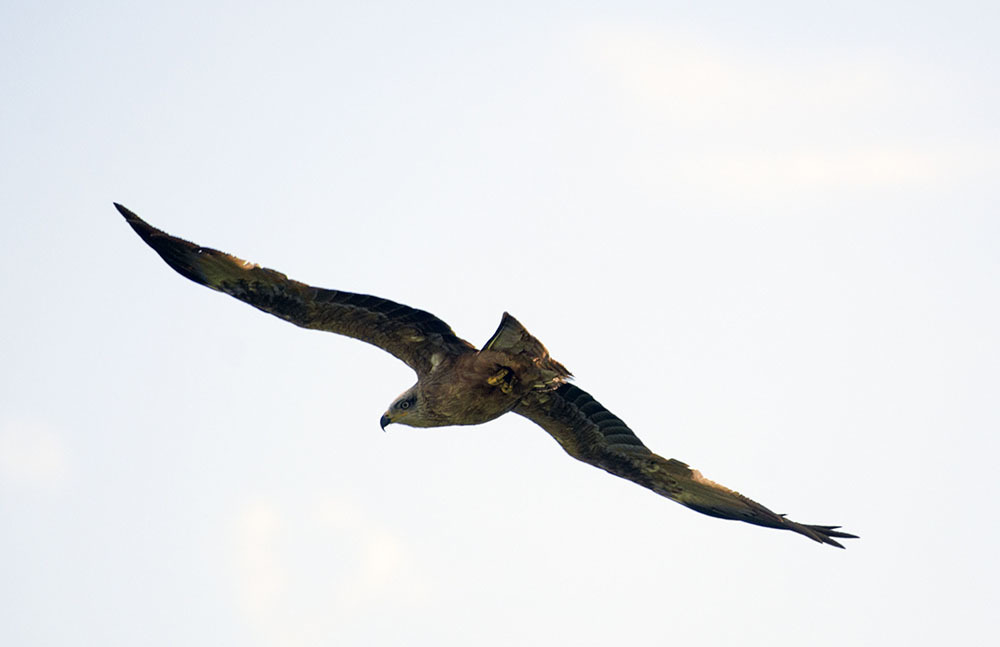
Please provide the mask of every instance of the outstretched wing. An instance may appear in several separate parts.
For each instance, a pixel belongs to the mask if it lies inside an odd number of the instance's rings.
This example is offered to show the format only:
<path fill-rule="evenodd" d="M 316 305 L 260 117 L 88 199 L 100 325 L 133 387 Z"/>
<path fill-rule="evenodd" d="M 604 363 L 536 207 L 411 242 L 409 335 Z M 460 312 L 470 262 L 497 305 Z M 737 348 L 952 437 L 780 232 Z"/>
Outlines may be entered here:
<path fill-rule="evenodd" d="M 151 226 L 125 207 L 114 204 L 139 236 L 177 272 L 195 282 L 225 293 L 268 313 L 305 328 L 327 331 L 351 337 L 380 347 L 406 363 L 420 375 L 431 371 L 433 354 L 455 355 L 476 350 L 471 344 L 457 337 L 447 324 L 430 313 L 374 296 L 313 287 L 291 279 L 279 272 L 253 264 L 215 249 L 205 248 L 173 236 Z"/>
<path fill-rule="evenodd" d="M 856 538 L 856 536 L 836 530 L 839 526 L 808 525 L 797 523 L 736 492 L 703 477 L 698 471 L 675 459 L 665 459 L 651 452 L 623 422 L 582 389 L 568 383 L 549 393 L 533 394 L 518 404 L 514 411 L 541 426 L 573 457 L 601 468 L 617 476 L 630 480 L 701 513 L 715 517 L 736 520 L 767 527 L 795 531 L 816 541 L 843 548 L 834 538 Z"/>

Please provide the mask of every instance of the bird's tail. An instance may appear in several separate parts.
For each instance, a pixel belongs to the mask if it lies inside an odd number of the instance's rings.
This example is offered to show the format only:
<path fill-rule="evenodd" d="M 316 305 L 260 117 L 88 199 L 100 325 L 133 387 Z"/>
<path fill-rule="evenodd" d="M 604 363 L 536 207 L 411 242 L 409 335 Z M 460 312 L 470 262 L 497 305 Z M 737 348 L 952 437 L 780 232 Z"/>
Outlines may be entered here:
<path fill-rule="evenodd" d="M 548 351 L 540 341 L 529 333 L 524 326 L 506 311 L 498 328 L 484 346 L 482 350 L 490 350 L 520 357 L 533 363 L 538 371 L 537 388 L 548 389 L 555 387 L 569 379 L 572 375 L 562 364 L 551 358 Z"/>

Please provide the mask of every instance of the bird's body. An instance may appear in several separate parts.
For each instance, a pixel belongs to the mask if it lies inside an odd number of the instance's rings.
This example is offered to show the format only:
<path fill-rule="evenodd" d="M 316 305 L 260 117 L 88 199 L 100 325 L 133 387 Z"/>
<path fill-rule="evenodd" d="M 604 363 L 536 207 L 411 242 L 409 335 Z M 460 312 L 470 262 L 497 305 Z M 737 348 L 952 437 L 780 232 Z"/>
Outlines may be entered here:
<path fill-rule="evenodd" d="M 389 417 L 390 421 L 417 427 L 483 424 L 511 411 L 525 396 L 534 391 L 550 390 L 563 383 L 569 375 L 561 365 L 546 357 L 535 357 L 523 352 L 485 348 L 479 350 L 467 350 L 453 356 L 439 358 L 435 364 L 432 356 L 432 368 L 411 388 L 423 407 L 417 411 L 403 412 Z M 505 313 L 500 329 L 523 328 L 513 317 Z M 407 390 L 396 402 L 400 401 L 412 391 Z"/>
<path fill-rule="evenodd" d="M 383 429 L 393 422 L 417 428 L 481 424 L 513 411 L 544 428 L 571 456 L 629 480 L 704 514 L 774 528 L 791 530 L 822 543 L 842 547 L 834 538 L 855 538 L 830 526 L 798 524 L 735 492 L 709 480 L 677 459 L 666 459 L 650 451 L 622 421 L 583 390 L 568 382 L 571 375 L 515 318 L 504 312 L 499 328 L 481 349 L 458 337 L 447 324 L 430 313 L 378 297 L 310 286 L 217 250 L 202 247 L 155 229 L 126 208 L 115 205 L 132 227 L 175 271 L 198 283 L 227 294 L 299 326 L 341 334 L 374 344 L 408 364 L 417 374 L 417 383 L 394 400 L 380 420 Z"/>

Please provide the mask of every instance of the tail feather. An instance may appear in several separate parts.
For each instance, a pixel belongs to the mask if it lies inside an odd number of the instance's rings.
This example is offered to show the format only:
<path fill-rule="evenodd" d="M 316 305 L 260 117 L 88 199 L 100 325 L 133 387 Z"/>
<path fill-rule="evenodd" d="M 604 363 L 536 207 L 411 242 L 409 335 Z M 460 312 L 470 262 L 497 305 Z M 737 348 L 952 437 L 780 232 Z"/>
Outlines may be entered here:
<path fill-rule="evenodd" d="M 560 363 L 552 359 L 544 345 L 527 331 L 525 327 L 506 311 L 498 328 L 482 349 L 489 350 L 527 358 L 537 367 L 541 374 L 539 382 L 541 388 L 552 388 L 572 377 L 571 373 Z"/>

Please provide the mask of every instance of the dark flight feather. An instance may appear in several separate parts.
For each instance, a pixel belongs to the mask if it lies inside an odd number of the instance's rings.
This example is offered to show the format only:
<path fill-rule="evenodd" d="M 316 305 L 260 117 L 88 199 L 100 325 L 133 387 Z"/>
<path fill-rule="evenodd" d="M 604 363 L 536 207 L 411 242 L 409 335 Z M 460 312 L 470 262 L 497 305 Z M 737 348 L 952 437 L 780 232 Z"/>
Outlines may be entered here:
<path fill-rule="evenodd" d="M 446 323 L 430 313 L 375 296 L 313 287 L 291 279 L 279 272 L 253 264 L 221 251 L 204 247 L 170 235 L 150 225 L 125 207 L 116 203 L 116 207 L 139 236 L 175 270 L 190 280 L 227 294 L 301 327 L 327 331 L 351 337 L 380 347 L 406 363 L 420 375 L 432 369 L 431 357 L 436 353 L 450 354 L 475 350 L 474 346 L 459 338 Z"/>
<path fill-rule="evenodd" d="M 564 384 L 554 391 L 527 397 L 518 404 L 514 411 L 536 423 L 550 433 L 571 456 L 620 477 L 630 480 L 701 513 L 718 518 L 736 520 L 765 527 L 795 531 L 819 542 L 843 548 L 834 538 L 856 538 L 856 536 L 836 530 L 839 526 L 808 525 L 797 523 L 734 491 L 707 479 L 684 463 L 675 459 L 666 459 L 650 451 L 623 421 L 606 409 L 589 394 L 573 384 Z"/>

